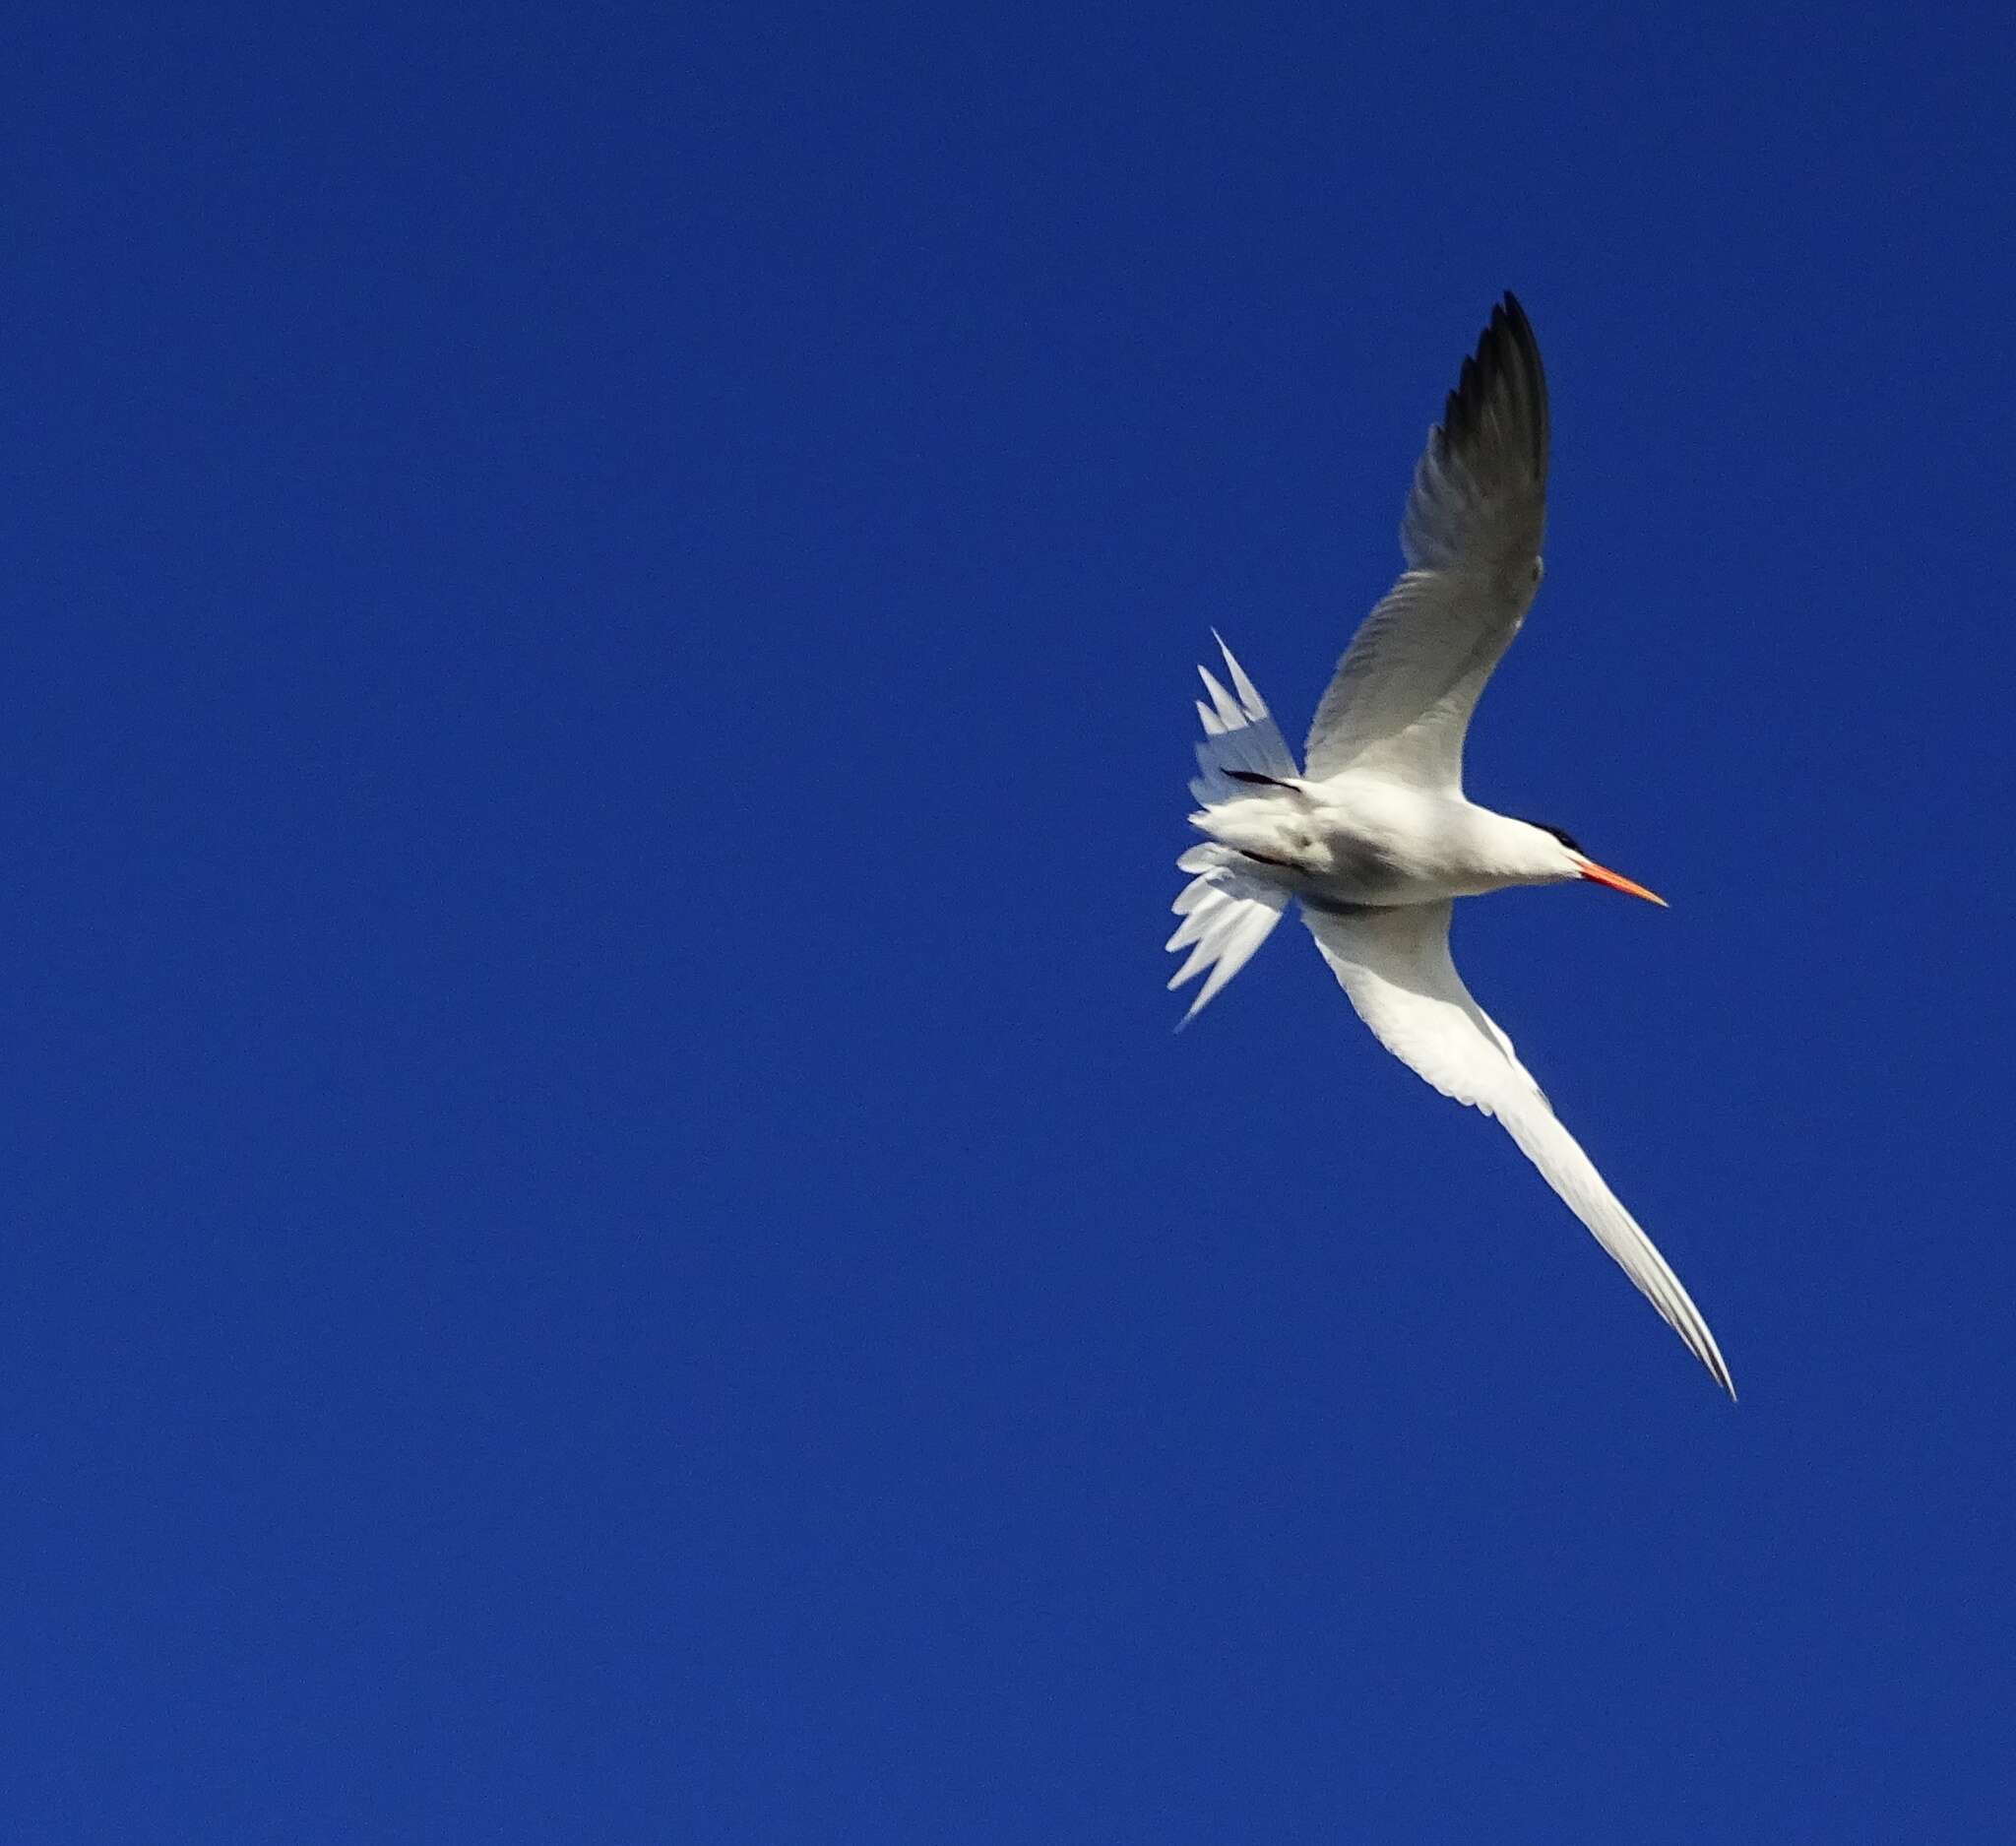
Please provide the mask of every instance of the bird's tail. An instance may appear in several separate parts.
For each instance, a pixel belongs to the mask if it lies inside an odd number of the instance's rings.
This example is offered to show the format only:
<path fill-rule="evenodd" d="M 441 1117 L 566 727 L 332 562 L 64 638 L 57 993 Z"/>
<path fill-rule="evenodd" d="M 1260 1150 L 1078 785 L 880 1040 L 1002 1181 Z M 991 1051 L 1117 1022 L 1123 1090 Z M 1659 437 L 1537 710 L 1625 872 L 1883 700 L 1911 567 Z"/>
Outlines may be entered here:
<path fill-rule="evenodd" d="M 1285 914 L 1291 893 L 1261 876 L 1234 850 L 1212 842 L 1193 847 L 1178 859 L 1178 868 L 1196 874 L 1171 907 L 1182 920 L 1166 947 L 1172 952 L 1188 947 L 1190 954 L 1167 986 L 1172 990 L 1201 973 L 1210 972 L 1181 1023 L 1193 1018 L 1250 959 Z M 1200 773 L 1189 783 L 1192 794 L 1204 809 L 1256 796 L 1259 785 L 1297 776 L 1296 764 L 1259 693 L 1221 638 L 1216 636 L 1233 686 L 1229 692 L 1205 668 L 1198 668 L 1212 703 L 1196 702 L 1205 736 L 1195 747 Z"/>
<path fill-rule="evenodd" d="M 1229 693 L 1205 667 L 1197 668 L 1212 702 L 1195 701 L 1205 737 L 1195 746 L 1200 773 L 1189 784 L 1193 796 L 1204 807 L 1253 795 L 1253 787 L 1231 778 L 1228 770 L 1269 780 L 1294 778 L 1299 773 L 1293 757 L 1256 688 L 1224 642 L 1214 631 L 1234 688 Z"/>

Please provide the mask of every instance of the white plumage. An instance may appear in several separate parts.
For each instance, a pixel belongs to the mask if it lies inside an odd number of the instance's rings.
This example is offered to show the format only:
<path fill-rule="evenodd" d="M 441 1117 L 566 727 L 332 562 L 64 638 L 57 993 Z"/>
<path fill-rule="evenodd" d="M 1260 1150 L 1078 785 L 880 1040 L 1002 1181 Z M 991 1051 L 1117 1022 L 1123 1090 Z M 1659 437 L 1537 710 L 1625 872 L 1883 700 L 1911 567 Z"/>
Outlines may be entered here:
<path fill-rule="evenodd" d="M 1205 976 L 1185 1024 L 1249 961 L 1293 901 L 1354 1008 L 1382 1045 L 1442 1093 L 1498 1119 L 1518 1146 L 1726 1390 L 1734 1388 L 1710 1329 L 1677 1278 L 1558 1118 L 1502 1032 L 1470 995 L 1449 955 L 1452 900 L 1518 885 L 1587 880 L 1659 902 L 1650 892 L 1590 859 L 1563 834 L 1472 804 L 1462 794 L 1464 737 L 1479 695 L 1524 618 L 1540 580 L 1548 440 L 1546 388 L 1538 348 L 1520 304 L 1508 293 L 1493 314 L 1418 462 L 1401 528 L 1406 571 L 1358 629 L 1318 707 L 1300 772 L 1262 697 L 1220 638 L 1229 689 L 1205 668 L 1193 824 L 1206 838 L 1177 860 L 1193 876 L 1173 906 L 1182 921 L 1166 946 L 1190 951 L 1169 987 Z"/>

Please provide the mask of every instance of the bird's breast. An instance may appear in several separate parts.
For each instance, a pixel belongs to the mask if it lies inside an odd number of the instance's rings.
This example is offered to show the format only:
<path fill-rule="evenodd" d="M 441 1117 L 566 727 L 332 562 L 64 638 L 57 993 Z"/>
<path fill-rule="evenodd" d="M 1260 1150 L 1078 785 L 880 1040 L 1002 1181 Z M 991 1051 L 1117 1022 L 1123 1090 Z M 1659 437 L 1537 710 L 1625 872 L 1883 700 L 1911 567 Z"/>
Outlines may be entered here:
<path fill-rule="evenodd" d="M 1429 902 L 1495 889 L 1501 881 L 1489 875 L 1477 853 L 1469 803 L 1368 777 L 1346 780 L 1310 802 L 1311 850 L 1305 863 L 1320 893 L 1349 902 L 1386 905 Z"/>

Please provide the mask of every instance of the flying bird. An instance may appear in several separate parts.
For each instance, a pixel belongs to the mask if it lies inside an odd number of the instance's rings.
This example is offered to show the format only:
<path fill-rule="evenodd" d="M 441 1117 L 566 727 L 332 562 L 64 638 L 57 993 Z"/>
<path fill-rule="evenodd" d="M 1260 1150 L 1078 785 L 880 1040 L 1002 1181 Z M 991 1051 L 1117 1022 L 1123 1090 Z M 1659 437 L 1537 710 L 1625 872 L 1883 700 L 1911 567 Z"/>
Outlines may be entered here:
<path fill-rule="evenodd" d="M 1504 1033 L 1476 1002 L 1450 958 L 1453 902 L 1510 887 L 1587 881 L 1662 905 L 1655 893 L 1590 859 L 1566 832 L 1477 806 L 1463 793 L 1464 738 L 1480 693 L 1524 620 L 1539 585 L 1549 442 L 1547 394 L 1541 356 L 1528 317 L 1509 291 L 1495 308 L 1418 462 L 1400 529 L 1405 571 L 1353 637 L 1317 709 L 1299 770 L 1264 701 L 1221 637 L 1228 688 L 1204 668 L 1192 826 L 1205 837 L 1177 860 L 1193 877 L 1172 906 L 1181 921 L 1166 948 L 1190 952 L 1168 987 L 1206 975 L 1184 1024 L 1254 955 L 1292 902 L 1362 1021 L 1386 1049 L 1443 1094 L 1493 1116 L 1726 1391 L 1735 1391 L 1710 1328 L 1671 1269 L 1558 1118 Z"/>

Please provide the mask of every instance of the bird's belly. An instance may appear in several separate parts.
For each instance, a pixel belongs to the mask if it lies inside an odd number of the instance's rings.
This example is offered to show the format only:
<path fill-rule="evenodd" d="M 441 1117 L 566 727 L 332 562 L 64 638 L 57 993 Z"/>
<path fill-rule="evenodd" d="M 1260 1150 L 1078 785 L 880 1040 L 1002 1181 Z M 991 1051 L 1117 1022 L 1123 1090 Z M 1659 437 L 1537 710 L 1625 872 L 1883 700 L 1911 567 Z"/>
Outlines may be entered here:
<path fill-rule="evenodd" d="M 1420 901 L 1416 879 L 1384 841 L 1348 827 L 1329 824 L 1305 810 L 1251 811 L 1260 806 L 1251 802 L 1244 813 L 1224 807 L 1210 812 L 1207 832 L 1245 858 L 1254 873 L 1320 907 L 1351 908 Z"/>
<path fill-rule="evenodd" d="M 1351 906 L 1385 905 L 1418 901 L 1417 882 L 1385 842 L 1347 830 L 1333 829 L 1315 834 L 1298 863 L 1305 894 L 1310 900 Z"/>
<path fill-rule="evenodd" d="M 1463 832 L 1465 815 L 1451 804 L 1416 792 L 1379 785 L 1344 788 L 1328 800 L 1301 790 L 1290 796 L 1259 796 L 1213 807 L 1194 818 L 1205 833 L 1247 858 L 1255 871 L 1318 906 L 1349 907 L 1410 905 L 1483 893 L 1504 882 L 1480 872 Z"/>

